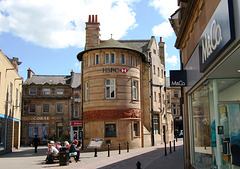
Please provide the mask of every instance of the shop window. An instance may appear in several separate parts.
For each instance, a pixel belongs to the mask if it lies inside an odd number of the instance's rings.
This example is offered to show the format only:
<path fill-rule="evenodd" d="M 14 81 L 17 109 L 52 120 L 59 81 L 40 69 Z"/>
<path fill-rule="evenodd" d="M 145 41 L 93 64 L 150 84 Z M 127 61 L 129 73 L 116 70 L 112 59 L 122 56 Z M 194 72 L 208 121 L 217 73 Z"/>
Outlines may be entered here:
<path fill-rule="evenodd" d="M 105 124 L 105 137 L 116 137 L 116 124 Z"/>
<path fill-rule="evenodd" d="M 178 98 L 179 96 L 179 92 L 180 91 L 176 90 L 174 92 L 174 98 Z"/>
<path fill-rule="evenodd" d="M 63 104 L 61 103 L 57 103 L 57 113 L 63 113 Z"/>
<path fill-rule="evenodd" d="M 29 95 L 36 95 L 36 88 L 30 88 L 29 91 Z"/>
<path fill-rule="evenodd" d="M 43 110 L 42 108 L 43 113 L 49 113 L 49 104 L 43 104 Z"/>
<path fill-rule="evenodd" d="M 152 130 L 154 130 L 154 134 L 159 134 L 160 133 L 159 130 L 159 115 L 158 114 L 154 114 L 153 117 L 153 125 L 154 129 Z"/>
<path fill-rule="evenodd" d="M 97 53 L 95 56 L 95 65 L 98 65 L 99 63 L 99 55 Z"/>
<path fill-rule="evenodd" d="M 105 98 L 108 99 L 114 99 L 115 97 L 115 79 L 106 79 L 105 82 Z"/>
<path fill-rule="evenodd" d="M 43 91 L 43 95 L 50 95 L 50 89 L 48 88 L 44 88 Z"/>
<path fill-rule="evenodd" d="M 121 58 L 122 62 L 122 64 L 126 64 L 126 58 L 125 54 L 122 54 Z"/>
<path fill-rule="evenodd" d="M 36 104 L 29 104 L 29 113 L 36 113 Z"/>
<path fill-rule="evenodd" d="M 114 64 L 115 62 L 115 54 L 113 53 L 111 53 L 111 64 Z"/>
<path fill-rule="evenodd" d="M 138 100 L 138 81 L 133 81 L 133 100 Z"/>
<path fill-rule="evenodd" d="M 105 58 L 105 64 L 109 64 L 109 59 L 110 61 L 109 54 L 110 53 L 106 53 Z"/>
<path fill-rule="evenodd" d="M 5 131 L 6 130 L 5 125 L 6 127 L 5 123 L 5 119 L 0 117 L 0 151 L 5 149 L 5 142 L 6 138 Z"/>
<path fill-rule="evenodd" d="M 28 129 L 29 127 L 28 134 L 30 138 L 36 137 L 34 136 L 36 135 L 40 138 L 46 138 L 44 139 L 48 138 L 49 128 L 49 123 L 29 123 Z"/>
<path fill-rule="evenodd" d="M 89 81 L 85 82 L 85 101 L 89 100 L 88 99 L 88 82 Z"/>
<path fill-rule="evenodd" d="M 57 88 L 57 95 L 63 95 L 63 89 L 61 88 Z"/>

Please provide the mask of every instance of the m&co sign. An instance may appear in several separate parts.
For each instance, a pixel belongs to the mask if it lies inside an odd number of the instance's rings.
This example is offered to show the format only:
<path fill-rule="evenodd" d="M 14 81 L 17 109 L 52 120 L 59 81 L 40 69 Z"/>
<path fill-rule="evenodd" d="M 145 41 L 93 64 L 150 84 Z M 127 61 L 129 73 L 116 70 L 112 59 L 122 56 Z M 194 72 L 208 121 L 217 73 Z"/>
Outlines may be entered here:
<path fill-rule="evenodd" d="M 127 73 L 128 71 L 128 69 L 124 68 L 103 68 L 103 73 L 116 73 L 120 72 L 123 73 Z"/>

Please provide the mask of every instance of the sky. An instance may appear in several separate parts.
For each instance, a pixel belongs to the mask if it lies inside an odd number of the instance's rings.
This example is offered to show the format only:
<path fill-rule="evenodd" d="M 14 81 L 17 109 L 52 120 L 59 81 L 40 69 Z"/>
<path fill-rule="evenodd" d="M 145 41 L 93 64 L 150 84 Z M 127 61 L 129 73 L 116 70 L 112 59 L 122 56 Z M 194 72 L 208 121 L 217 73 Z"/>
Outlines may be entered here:
<path fill-rule="evenodd" d="M 106 40 L 111 39 L 111 33 L 114 40 L 148 40 L 154 35 L 158 44 L 161 36 L 165 43 L 166 69 L 167 76 L 169 76 L 169 70 L 179 70 L 180 66 L 179 55 L 179 51 L 174 46 L 176 40 L 176 36 L 168 20 L 173 13 L 178 9 L 177 0 L 40 0 L 0 0 L 0 48 L 4 54 L 10 58 L 17 57 L 22 64 L 19 67 L 19 73 L 26 81 L 27 75 L 27 71 L 30 67 L 36 75 L 69 75 L 72 70 L 76 73 L 81 73 L 80 63 L 77 59 L 77 54 L 84 50 L 85 42 L 85 24 L 88 20 L 88 15 L 98 15 L 98 22 L 100 22 L 100 28 L 101 40 Z"/>

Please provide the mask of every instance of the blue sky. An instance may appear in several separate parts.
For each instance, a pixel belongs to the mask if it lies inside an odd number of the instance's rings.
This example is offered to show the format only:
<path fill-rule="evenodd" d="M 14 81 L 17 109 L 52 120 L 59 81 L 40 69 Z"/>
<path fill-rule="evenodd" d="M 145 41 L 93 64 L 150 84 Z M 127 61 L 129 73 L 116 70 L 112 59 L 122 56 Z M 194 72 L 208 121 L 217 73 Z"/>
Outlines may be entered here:
<path fill-rule="evenodd" d="M 0 48 L 4 54 L 11 58 L 18 57 L 21 64 L 19 68 L 19 73 L 26 81 L 27 73 L 27 69 L 30 68 L 38 75 L 69 75 L 72 69 L 75 73 L 80 73 L 80 65 L 76 57 L 78 53 L 84 50 L 85 40 L 85 23 L 88 19 L 88 15 L 98 15 L 98 21 L 100 22 L 101 36 L 102 41 L 110 38 L 112 33 L 115 40 L 138 40 L 149 39 L 154 35 L 158 44 L 161 35 L 166 45 L 166 70 L 168 75 L 170 70 L 176 70 L 180 68 L 179 57 L 179 51 L 174 46 L 176 38 L 168 20 L 171 14 L 173 14 L 177 8 L 177 0 L 94 0 L 27 0 L 22 1 L 16 0 L 0 0 Z"/>

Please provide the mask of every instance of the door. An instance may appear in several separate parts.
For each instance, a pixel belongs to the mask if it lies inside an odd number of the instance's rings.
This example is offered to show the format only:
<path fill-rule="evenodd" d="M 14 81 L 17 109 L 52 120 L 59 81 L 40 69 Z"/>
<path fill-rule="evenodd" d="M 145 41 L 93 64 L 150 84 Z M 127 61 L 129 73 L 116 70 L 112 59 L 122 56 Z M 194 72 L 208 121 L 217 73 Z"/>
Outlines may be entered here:
<path fill-rule="evenodd" d="M 219 118 L 220 125 L 218 128 L 218 133 L 219 133 L 222 140 L 222 145 L 221 143 L 222 149 L 222 165 L 226 167 L 236 169 L 240 169 L 240 105 L 238 104 L 222 104 L 220 105 L 219 106 Z"/>

